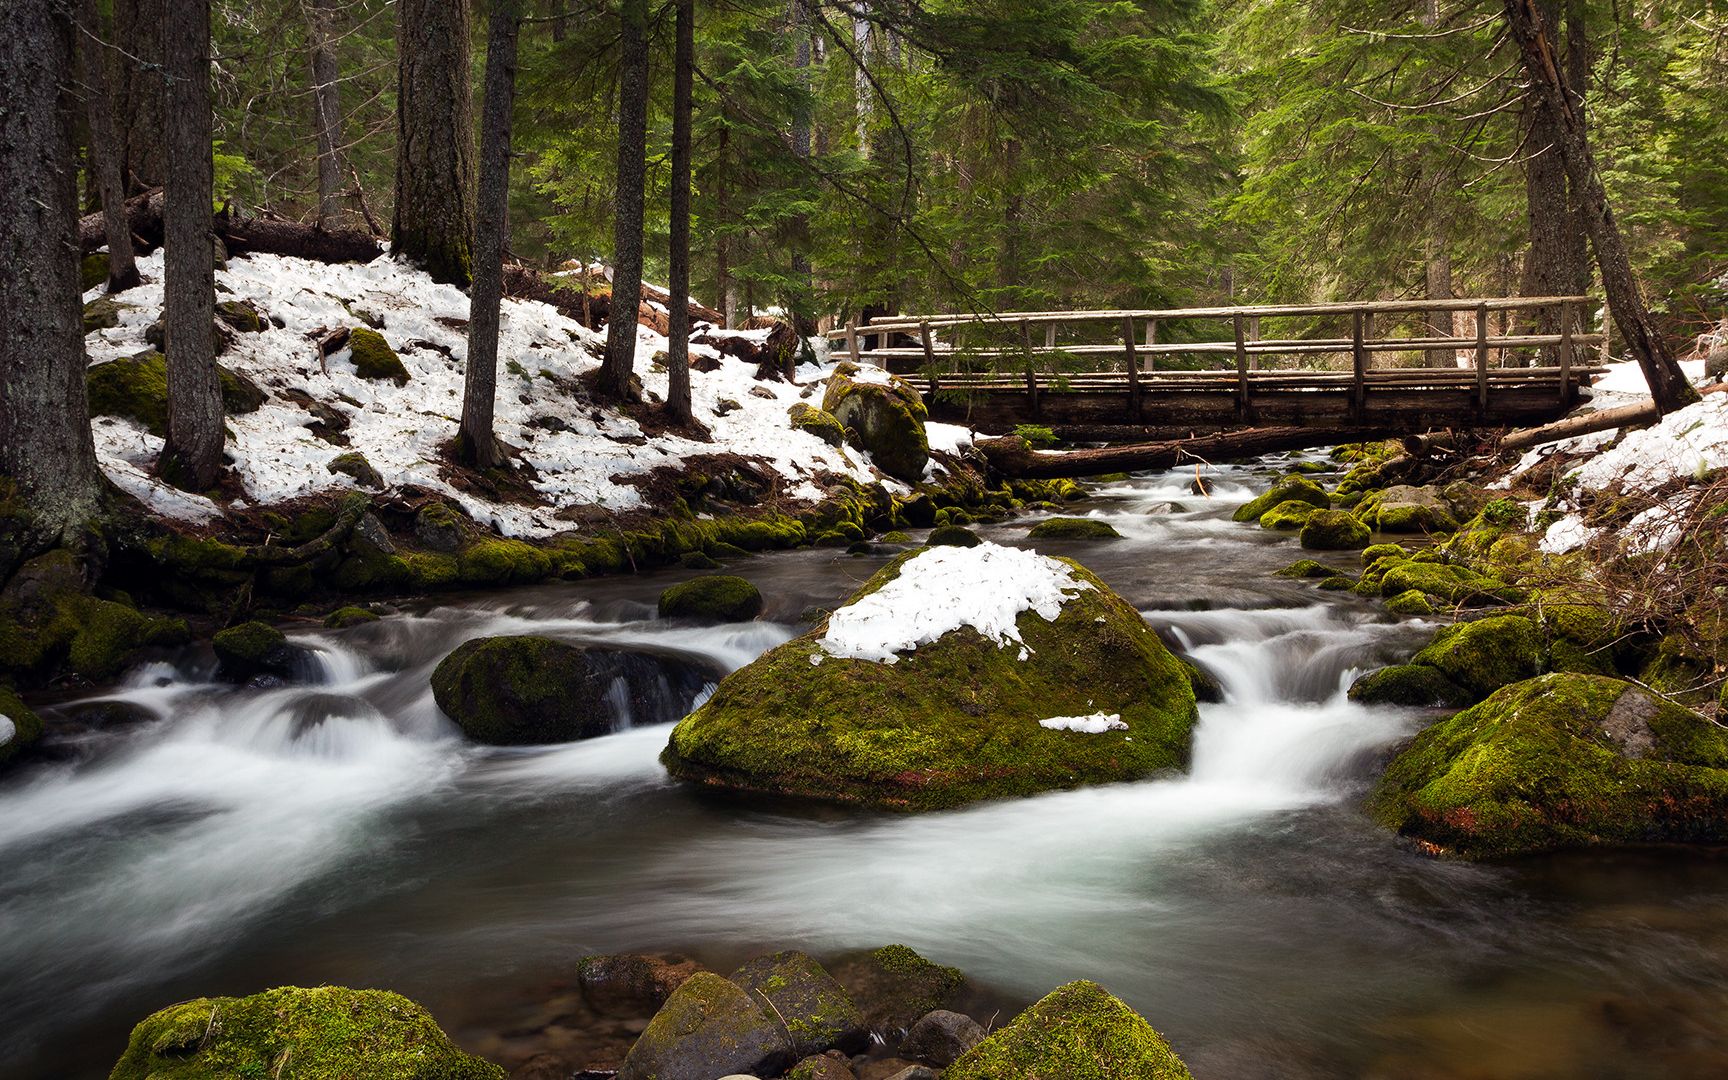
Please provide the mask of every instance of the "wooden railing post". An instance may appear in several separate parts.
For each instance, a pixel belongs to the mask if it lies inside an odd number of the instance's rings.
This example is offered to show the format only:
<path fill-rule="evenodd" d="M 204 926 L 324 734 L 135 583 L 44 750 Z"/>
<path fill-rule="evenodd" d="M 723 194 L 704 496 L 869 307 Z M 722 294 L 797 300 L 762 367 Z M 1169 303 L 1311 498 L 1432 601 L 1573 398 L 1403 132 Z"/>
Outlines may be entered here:
<path fill-rule="evenodd" d="M 1559 401 L 1562 406 L 1569 404 L 1571 396 L 1570 387 L 1574 357 L 1573 333 L 1574 307 L 1570 301 L 1561 305 L 1561 341 L 1559 347 L 1560 377 L 1559 382 Z"/>
<path fill-rule="evenodd" d="M 1488 377 L 1488 306 L 1485 302 L 1478 304 L 1476 311 L 1476 329 L 1475 368 L 1478 410 L 1485 416 L 1487 412 L 1489 388 Z"/>
<path fill-rule="evenodd" d="M 1126 355 L 1126 367 L 1129 397 L 1129 411 L 1132 424 L 1140 424 L 1142 415 L 1141 390 L 1133 320 L 1131 316 L 1123 319 L 1122 332 Z"/>
<path fill-rule="evenodd" d="M 1024 355 L 1026 380 L 1029 410 L 1032 419 L 1037 420 L 1041 418 L 1036 369 L 1029 321 L 1022 319 L 1020 325 L 1023 351 Z"/>
<path fill-rule="evenodd" d="M 1154 318 L 1147 321 L 1145 342 L 1149 350 L 1157 344 L 1157 336 L 1158 320 Z M 1148 371 L 1156 370 L 1156 353 L 1149 351 L 1147 355 L 1146 366 Z"/>
<path fill-rule="evenodd" d="M 1367 359 L 1365 344 L 1366 323 L 1367 317 L 1364 312 L 1358 311 L 1353 314 L 1352 339 L 1352 352 L 1353 372 L 1351 396 L 1351 415 L 1360 422 L 1365 411 L 1365 402 Z"/>
<path fill-rule="evenodd" d="M 1056 347 L 1057 324 L 1053 322 L 1046 323 L 1045 340 L 1045 348 L 1052 350 Z"/>
<path fill-rule="evenodd" d="M 1248 341 L 1257 343 L 1261 340 L 1260 327 L 1260 317 L 1256 315 L 1248 317 L 1248 328 L 1247 337 Z M 1258 354 L 1250 354 L 1250 368 L 1257 369 L 1261 366 Z"/>
<path fill-rule="evenodd" d="M 852 320 L 847 323 L 846 336 L 850 361 L 856 365 L 861 362 L 859 340 L 857 331 L 858 327 L 856 320 Z"/>
<path fill-rule="evenodd" d="M 1242 315 L 1238 310 L 1232 318 L 1235 341 L 1235 350 L 1239 391 L 1238 408 L 1243 417 L 1247 418 L 1249 411 L 1249 382 L 1244 320 Z"/>
<path fill-rule="evenodd" d="M 933 399 L 939 389 L 939 382 L 936 369 L 936 365 L 931 328 L 928 321 L 923 321 L 920 325 L 921 344 L 924 354 L 930 391 Z"/>

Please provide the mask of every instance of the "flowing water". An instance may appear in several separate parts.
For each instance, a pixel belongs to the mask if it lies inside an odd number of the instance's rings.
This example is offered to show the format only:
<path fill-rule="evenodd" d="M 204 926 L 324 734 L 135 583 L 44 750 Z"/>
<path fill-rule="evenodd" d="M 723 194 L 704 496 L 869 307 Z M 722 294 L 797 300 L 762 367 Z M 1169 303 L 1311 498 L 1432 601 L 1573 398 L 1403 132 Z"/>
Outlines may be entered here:
<path fill-rule="evenodd" d="M 834 605 L 884 561 L 812 550 L 759 556 L 732 567 L 761 585 L 770 610 L 756 623 L 702 629 L 655 620 L 652 600 L 678 573 L 537 588 L 431 606 L 344 632 L 293 635 L 313 650 L 307 686 L 250 690 L 212 684 L 207 654 L 144 666 L 101 698 L 57 706 L 57 758 L 0 781 L 0 1077 L 104 1076 L 133 1021 L 173 1000 L 288 984 L 386 986 L 425 1002 L 462 1043 L 504 1057 L 534 1048 L 538 1004 L 587 952 L 678 949 L 720 968 L 764 949 L 799 946 L 821 954 L 901 940 L 1022 1002 L 1076 976 L 1101 980 L 1163 1029 L 1201 1077 L 1633 1078 L 1728 1076 L 1728 863 L 1717 852 L 1619 852 L 1479 866 L 1424 860 L 1366 821 L 1355 804 L 1389 749 L 1425 721 L 1415 713 L 1355 706 L 1342 695 L 1354 673 L 1408 654 L 1433 627 L 1269 573 L 1300 554 L 1288 539 L 1230 523 L 1229 514 L 1263 479 L 1224 469 L 1216 499 L 1189 497 L 1184 476 L 1165 473 L 1103 488 L 1087 507 L 1128 539 L 1049 547 L 1081 558 L 1222 683 L 1225 701 L 1203 707 L 1189 774 L 910 817 L 716 801 L 669 782 L 656 761 L 671 724 L 705 693 L 700 677 L 647 677 L 614 696 L 618 733 L 566 746 L 507 750 L 467 745 L 433 706 L 427 676 L 449 649 L 472 636 L 525 631 L 643 650 L 719 676 L 797 633 L 806 611 Z M 997 542 L 1024 543 L 1024 520 L 982 530 Z"/>

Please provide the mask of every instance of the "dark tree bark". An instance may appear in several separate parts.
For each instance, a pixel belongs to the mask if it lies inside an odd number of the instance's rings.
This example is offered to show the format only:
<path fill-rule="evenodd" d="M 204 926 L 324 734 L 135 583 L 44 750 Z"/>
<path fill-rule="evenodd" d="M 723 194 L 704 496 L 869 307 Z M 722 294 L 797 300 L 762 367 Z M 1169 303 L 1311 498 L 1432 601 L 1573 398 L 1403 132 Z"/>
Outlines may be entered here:
<path fill-rule="evenodd" d="M 474 174 L 472 159 L 473 128 L 468 76 L 470 0 L 398 0 L 397 25 L 399 60 L 397 115 L 398 140 L 391 250 L 423 267 L 437 281 L 467 287 L 472 270 Z"/>
<path fill-rule="evenodd" d="M 114 118 L 114 100 L 109 88 L 109 31 L 100 20 L 96 0 L 80 0 L 79 19 L 84 31 L 80 36 L 90 141 L 91 170 L 97 183 L 101 205 L 105 240 L 109 251 L 109 271 L 106 291 L 111 294 L 123 291 L 140 283 L 127 218 L 119 137 Z"/>
<path fill-rule="evenodd" d="M 1587 234 L 1576 195 L 1570 191 L 1559 146 L 1559 120 L 1545 104 L 1540 90 L 1532 85 L 1526 100 L 1526 193 L 1529 242 L 1520 289 L 1525 296 L 1583 295 L 1588 292 L 1591 278 Z M 1542 308 L 1531 311 L 1531 332 L 1542 334 L 1560 333 L 1558 309 Z M 1582 18 L 1575 11 L 1570 17 L 1568 60 L 1586 57 Z M 1561 11 L 1557 0 L 1537 0 L 1545 24 L 1558 26 Z M 1568 70 L 1568 91 L 1581 107 L 1585 72 Z M 1542 350 L 1541 362 L 1552 362 L 1555 350 L 1551 346 Z"/>
<path fill-rule="evenodd" d="M 164 30 L 168 92 L 166 100 L 168 170 L 165 191 L 164 333 L 168 386 L 168 431 L 157 469 L 166 481 L 189 490 L 204 490 L 214 485 L 221 468 L 224 437 L 222 404 L 215 360 L 214 317 L 214 245 L 210 209 L 213 197 L 210 0 L 173 0 Z"/>
<path fill-rule="evenodd" d="M 163 28 L 170 0 L 114 0 L 113 41 L 123 49 L 116 67 L 115 94 L 123 146 L 122 155 L 127 193 L 131 194 L 163 185 L 166 169 L 164 97 L 165 93 Z"/>
<path fill-rule="evenodd" d="M 689 354 L 690 314 L 689 303 L 692 110 L 694 55 L 694 0 L 676 0 L 670 227 L 668 374 L 667 413 L 680 422 L 692 420 Z"/>
<path fill-rule="evenodd" d="M 636 311 L 640 302 L 643 261 L 644 193 L 646 174 L 646 134 L 648 95 L 648 0 L 623 0 L 621 11 L 620 93 L 612 302 L 613 313 Z M 606 354 L 599 374 L 598 389 L 603 395 L 621 399 L 630 395 L 636 345 L 636 323 L 628 318 L 614 317 L 609 320 Z"/>
<path fill-rule="evenodd" d="M 792 220 L 792 250 L 791 265 L 792 293 L 786 306 L 795 327 L 802 336 L 814 333 L 814 326 L 809 309 L 812 275 L 811 261 L 807 250 L 809 225 L 807 215 L 798 214 Z M 794 42 L 794 68 L 798 71 L 800 84 L 808 90 L 811 82 L 809 71 L 812 61 L 810 0 L 790 0 L 790 28 Z M 799 161 L 807 163 L 812 155 L 812 117 L 802 104 L 794 116 L 792 130 L 792 153 Z M 788 380 L 792 379 L 794 360 L 788 364 L 786 373 Z"/>
<path fill-rule="evenodd" d="M 462 416 L 457 439 L 457 459 L 481 468 L 497 466 L 500 454 L 494 432 L 494 417 L 503 256 L 508 225 L 509 164 L 519 22 L 519 0 L 493 0 L 489 23 L 484 95 L 478 211 Z"/>
<path fill-rule="evenodd" d="M 0 189 L 8 194 L 0 208 L 0 474 L 12 480 L 32 518 L 33 542 L 72 543 L 100 515 L 103 486 L 96 464 L 87 405 L 76 228 L 78 207 L 73 127 L 74 101 L 66 82 L 73 69 L 74 23 L 64 0 L 13 0 L 0 49 Z"/>
<path fill-rule="evenodd" d="M 1626 345 L 1642 369 L 1657 407 L 1666 413 L 1700 400 L 1697 393 L 1686 381 L 1648 311 L 1635 278 L 1623 240 L 1595 164 L 1581 117 L 1568 92 L 1553 43 L 1551 28 L 1544 22 L 1535 0 L 1503 0 L 1510 33 L 1518 45 L 1529 81 L 1541 93 L 1544 105 L 1559 119 L 1559 138 L 1556 145 L 1581 204 L 1610 311 Z"/>
<path fill-rule="evenodd" d="M 318 225 L 325 229 L 335 228 L 339 223 L 341 204 L 341 125 L 339 69 L 333 29 L 336 10 L 335 0 L 302 0 L 309 44 L 314 126 L 317 151 Z"/>

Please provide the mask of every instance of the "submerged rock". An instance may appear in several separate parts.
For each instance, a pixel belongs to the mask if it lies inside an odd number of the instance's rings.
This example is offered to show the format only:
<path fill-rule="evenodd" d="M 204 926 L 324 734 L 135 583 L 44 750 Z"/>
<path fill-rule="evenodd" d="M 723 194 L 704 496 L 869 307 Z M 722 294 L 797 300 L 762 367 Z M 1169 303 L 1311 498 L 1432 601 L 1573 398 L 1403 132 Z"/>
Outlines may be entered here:
<path fill-rule="evenodd" d="M 775 1075 L 792 1060 L 789 1043 L 779 1023 L 738 985 L 710 972 L 698 972 L 682 983 L 671 995 L 630 1050 L 617 1074 L 618 1080 L 710 1080 L 730 1074 Z"/>
<path fill-rule="evenodd" d="M 702 575 L 664 590 L 659 597 L 658 611 L 661 618 L 686 618 L 720 622 L 735 622 L 750 621 L 760 615 L 764 605 L 763 597 L 755 585 L 741 577 L 730 575 Z"/>
<path fill-rule="evenodd" d="M 474 741 L 496 745 L 525 745 L 564 742 L 610 734 L 631 716 L 655 723 L 680 714 L 711 677 L 693 664 L 675 658 L 614 648 L 579 646 L 535 635 L 485 637 L 464 643 L 442 660 L 432 674 L 431 684 L 438 707 Z"/>
<path fill-rule="evenodd" d="M 887 475 L 912 484 L 920 482 L 930 457 L 925 427 L 927 412 L 919 392 L 910 383 L 879 369 L 863 369 L 851 364 L 841 364 L 828 379 L 821 408 L 845 429 L 848 441 L 870 454 L 872 462 Z"/>
<path fill-rule="evenodd" d="M 869 1040 L 862 1015 L 843 987 L 815 960 L 802 952 L 788 951 L 751 959 L 730 976 L 731 981 L 766 1003 L 785 1028 L 794 1056 L 803 1058 L 835 1047 L 847 1052 L 861 1051 Z"/>
<path fill-rule="evenodd" d="M 1121 539 L 1121 534 L 1107 522 L 1090 518 L 1059 517 L 1045 520 L 1035 525 L 1028 534 L 1031 539 L 1078 540 Z"/>
<path fill-rule="evenodd" d="M 935 809 L 983 799 L 1141 777 L 1186 763 L 1196 710 L 1188 675 L 1135 610 L 1078 563 L 986 543 L 972 549 L 926 548 L 892 560 L 822 624 L 724 679 L 710 700 L 676 727 L 662 759 L 674 776 L 719 788 L 912 810 Z M 1055 721 L 1074 719 L 1109 720 L 1094 734 Z"/>
<path fill-rule="evenodd" d="M 702 969 L 695 961 L 675 955 L 618 954 L 586 956 L 578 964 L 578 979 L 585 1001 L 599 1014 L 609 1016 L 633 1017 L 654 1014 L 677 988 Z"/>
<path fill-rule="evenodd" d="M 967 1015 L 947 1010 L 938 1009 L 926 1014 L 911 1027 L 899 1050 L 900 1054 L 939 1068 L 945 1068 L 986 1038 L 985 1030 Z"/>
<path fill-rule="evenodd" d="M 1503 856 L 1565 848 L 1657 842 L 1719 843 L 1728 824 L 1728 732 L 1695 714 L 1619 679 L 1557 672 L 1504 687 L 1479 704 L 1425 730 L 1392 762 L 1367 802 L 1370 813 L 1381 824 L 1446 851 L 1469 857 Z"/>
<path fill-rule="evenodd" d="M 177 1004 L 151 1015 L 133 1029 L 126 1051 L 112 1070 L 109 1080 L 232 1080 L 237 1077 L 286 1078 L 388 1077 L 394 1080 L 504 1080 L 504 1069 L 458 1050 L 425 1009 L 401 995 L 384 991 L 323 987 L 307 989 L 284 987 L 243 998 L 203 998 Z"/>
<path fill-rule="evenodd" d="M 1193 1080 L 1190 1072 L 1159 1033 L 1148 1022 L 1096 983 L 1082 980 L 1059 987 L 960 1058 L 943 1074 L 944 1080 L 1145 1080 Z"/>

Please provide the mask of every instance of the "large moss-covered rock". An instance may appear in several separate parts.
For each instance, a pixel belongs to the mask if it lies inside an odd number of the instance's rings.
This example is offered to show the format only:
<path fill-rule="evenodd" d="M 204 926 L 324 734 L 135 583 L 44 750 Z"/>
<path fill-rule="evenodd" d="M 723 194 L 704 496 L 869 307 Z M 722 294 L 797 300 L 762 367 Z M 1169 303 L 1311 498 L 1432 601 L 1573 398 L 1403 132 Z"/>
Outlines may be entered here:
<path fill-rule="evenodd" d="M 790 425 L 793 429 L 812 434 L 831 446 L 838 447 L 844 443 L 845 428 L 832 414 L 799 401 L 788 409 Z"/>
<path fill-rule="evenodd" d="M 1363 675 L 1352 684 L 1348 692 L 1349 699 L 1364 704 L 1383 704 L 1418 707 L 1438 707 L 1461 708 L 1476 699 L 1470 692 L 1452 682 L 1445 674 L 1430 665 L 1413 663 L 1390 666 Z"/>
<path fill-rule="evenodd" d="M 813 958 L 801 952 L 787 951 L 749 960 L 730 976 L 732 981 L 767 1004 L 784 1027 L 795 1057 L 802 1058 L 836 1047 L 853 1054 L 863 1049 L 868 1039 L 863 1017 L 843 987 Z"/>
<path fill-rule="evenodd" d="M 1256 522 L 1268 511 L 1288 501 L 1300 501 L 1321 510 L 1330 507 L 1330 499 L 1324 489 L 1312 480 L 1300 475 L 1288 475 L 1281 478 L 1266 492 L 1238 508 L 1233 515 L 1233 520 L 1240 522 Z"/>
<path fill-rule="evenodd" d="M 83 310 L 83 332 L 87 334 L 103 329 L 118 327 L 120 313 L 136 306 L 107 296 L 102 296 L 85 303 Z"/>
<path fill-rule="evenodd" d="M 659 598 L 658 609 L 661 618 L 684 618 L 721 622 L 740 622 L 755 619 L 764 608 L 763 597 L 755 585 L 742 577 L 712 574 L 697 577 L 664 590 Z"/>
<path fill-rule="evenodd" d="M 1479 699 L 1508 684 L 1533 677 L 1544 669 L 1543 638 L 1532 620 L 1521 616 L 1504 615 L 1456 624 L 1440 630 L 1429 644 L 1413 656 L 1412 663 L 1428 665 L 1438 670 L 1454 683 L 1471 691 Z"/>
<path fill-rule="evenodd" d="M 15 692 L 4 685 L 0 685 L 0 766 L 19 756 L 42 735 L 43 727 L 40 718 L 28 708 Z"/>
<path fill-rule="evenodd" d="M 1349 513 L 1341 510 L 1317 510 L 1306 519 L 1299 532 L 1299 541 L 1303 548 L 1314 550 L 1355 550 L 1367 546 L 1370 538 L 1370 530 Z"/>
<path fill-rule="evenodd" d="M 90 367 L 85 375 L 91 415 L 119 416 L 136 420 L 152 434 L 165 438 L 167 427 L 167 373 L 165 356 L 158 352 L 147 352 L 135 356 L 116 359 Z M 266 399 L 265 393 L 249 380 L 219 364 L 217 368 L 224 410 L 231 415 L 255 412 Z"/>
<path fill-rule="evenodd" d="M 945 524 L 938 526 L 931 531 L 926 540 L 926 544 L 932 546 L 975 547 L 983 542 L 977 533 L 962 525 Z"/>
<path fill-rule="evenodd" d="M 845 989 L 862 1014 L 864 1022 L 870 1030 L 881 1033 L 905 1030 L 927 1013 L 953 1004 L 965 986 L 965 977 L 958 969 L 934 963 L 906 945 L 895 944 L 838 958 L 830 967 L 831 974 Z"/>
<path fill-rule="evenodd" d="M 1480 574 L 1464 566 L 1430 561 L 1408 560 L 1384 560 L 1369 568 L 1384 567 L 1379 576 L 1381 593 L 1387 596 L 1395 596 L 1414 590 L 1449 604 L 1464 604 L 1488 602 L 1511 594 L 1506 583 Z"/>
<path fill-rule="evenodd" d="M 1307 502 L 1293 499 L 1278 504 L 1262 514 L 1259 520 L 1261 527 L 1281 531 L 1295 531 L 1300 529 L 1319 508 Z"/>
<path fill-rule="evenodd" d="M 523 635 L 474 639 L 461 645 L 441 661 L 430 678 L 436 703 L 473 741 L 496 745 L 525 745 L 563 742 L 609 734 L 623 722 L 614 700 L 615 685 L 622 684 L 631 717 L 651 723 L 679 714 L 711 678 L 706 672 L 683 660 L 611 648 L 579 646 L 539 636 Z"/>
<path fill-rule="evenodd" d="M 630 1050 L 617 1074 L 619 1080 L 711 1080 L 733 1074 L 775 1075 L 794 1059 L 782 1027 L 751 995 L 734 983 L 710 972 L 697 972 L 681 984 L 666 1001 Z"/>
<path fill-rule="evenodd" d="M 821 408 L 845 428 L 848 440 L 870 454 L 872 462 L 887 475 L 911 483 L 920 482 L 929 459 L 929 448 L 924 426 L 928 414 L 919 393 L 911 384 L 878 369 L 863 369 L 843 363 L 828 380 Z"/>
<path fill-rule="evenodd" d="M 396 1080 L 505 1080 L 503 1069 L 458 1050 L 423 1007 L 400 995 L 380 990 L 352 990 L 339 987 L 297 988 L 284 987 L 243 998 L 202 998 L 174 1005 L 153 1014 L 134 1028 L 125 1052 L 110 1074 L 110 1080 L 276 1080 L 353 1080 L 359 1076 Z"/>
<path fill-rule="evenodd" d="M 1092 518 L 1056 517 L 1039 522 L 1027 533 L 1031 539 L 1061 540 L 1082 540 L 1121 539 L 1121 534 L 1107 522 Z"/>
<path fill-rule="evenodd" d="M 212 646 L 220 663 L 223 677 L 241 681 L 263 674 L 285 677 L 293 672 L 301 651 L 292 646 L 280 630 L 261 621 L 250 621 L 223 630 L 212 637 Z"/>
<path fill-rule="evenodd" d="M 1190 1072 L 1161 1035 L 1143 1018 L 1098 984 L 1081 979 L 1058 988 L 1015 1018 L 1011 1023 L 971 1049 L 943 1073 L 944 1080 L 1193 1080 Z"/>
<path fill-rule="evenodd" d="M 1194 695 L 1185 672 L 1135 610 L 1077 563 L 983 543 L 975 548 L 924 548 L 891 561 L 846 604 L 811 632 L 778 647 L 725 679 L 710 700 L 676 727 L 662 759 L 673 775 L 719 788 L 915 810 L 947 807 L 981 799 L 1141 777 L 1186 763 L 1195 715 Z M 1097 732 L 1068 730 L 1056 718 L 1111 719 Z M 891 643 L 886 657 L 856 646 L 874 634 Z M 1015 616 L 1004 606 L 1034 595 Z"/>
<path fill-rule="evenodd" d="M 1454 530 L 1459 526 L 1450 504 L 1437 489 L 1430 487 L 1414 487 L 1406 485 L 1396 485 L 1371 494 L 1355 508 L 1354 513 L 1375 531 L 1397 533 L 1423 533 Z"/>
<path fill-rule="evenodd" d="M 1447 851 L 1471 857 L 1500 856 L 1572 847 L 1649 842 L 1719 842 L 1728 823 L 1728 731 L 1624 681 L 1596 676 L 1556 673 L 1503 687 L 1485 701 L 1425 730 L 1394 760 L 1368 800 L 1369 811 L 1382 824 Z"/>
<path fill-rule="evenodd" d="M 1330 578 L 1339 574 L 1338 570 L 1312 559 L 1302 559 L 1287 566 L 1280 570 L 1275 572 L 1275 576 L 1290 578 Z"/>
<path fill-rule="evenodd" d="M 350 330 L 349 345 L 351 358 L 357 374 L 362 378 L 370 380 L 391 380 L 401 385 L 409 381 L 410 376 L 397 353 L 389 344 L 382 334 L 370 328 L 360 327 Z"/>
<path fill-rule="evenodd" d="M 189 636 L 183 620 L 147 616 L 122 599 L 102 599 L 86 592 L 84 563 L 63 547 L 34 557 L 18 568 L 0 592 L 0 674 L 22 682 L 46 680 L 68 672 L 96 682 L 118 677 L 147 647 L 182 644 Z"/>

